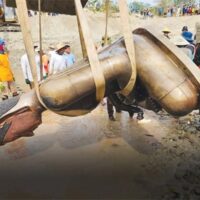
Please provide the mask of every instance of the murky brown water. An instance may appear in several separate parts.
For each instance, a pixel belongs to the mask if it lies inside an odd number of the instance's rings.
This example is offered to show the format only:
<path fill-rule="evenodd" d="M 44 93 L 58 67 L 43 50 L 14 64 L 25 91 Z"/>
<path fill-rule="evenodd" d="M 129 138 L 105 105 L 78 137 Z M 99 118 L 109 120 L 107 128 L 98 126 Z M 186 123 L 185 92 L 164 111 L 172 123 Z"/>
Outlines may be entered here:
<path fill-rule="evenodd" d="M 159 198 L 167 193 L 176 173 L 177 166 L 181 159 L 177 159 L 173 152 L 169 153 L 171 143 L 168 138 L 171 131 L 176 126 L 176 122 L 170 116 L 157 116 L 150 112 L 146 112 L 145 117 L 151 120 L 147 123 L 138 124 L 135 119 L 129 119 L 128 113 L 116 114 L 117 122 L 109 122 L 105 109 L 101 105 L 97 110 L 86 116 L 74 118 L 62 117 L 46 111 L 43 117 L 43 123 L 37 130 L 34 137 L 22 139 L 0 148 L 1 163 L 0 167 L 1 175 L 1 197 L 36 198 L 124 198 Z"/>

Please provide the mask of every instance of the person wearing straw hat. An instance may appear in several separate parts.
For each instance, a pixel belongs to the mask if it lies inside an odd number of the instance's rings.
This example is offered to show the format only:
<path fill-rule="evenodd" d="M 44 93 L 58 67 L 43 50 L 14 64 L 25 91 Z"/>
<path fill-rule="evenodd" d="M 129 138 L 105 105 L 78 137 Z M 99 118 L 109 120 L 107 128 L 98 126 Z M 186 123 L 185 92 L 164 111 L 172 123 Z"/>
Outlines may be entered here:
<path fill-rule="evenodd" d="M 170 39 L 169 34 L 172 32 L 166 27 L 165 27 L 162 32 L 163 32 L 164 36 L 169 39 Z"/>
<path fill-rule="evenodd" d="M 194 62 L 200 69 L 200 24 L 198 21 L 196 24 L 196 40 L 195 51 Z"/>
<path fill-rule="evenodd" d="M 55 53 L 53 53 L 50 60 L 49 69 L 49 73 L 50 75 L 55 74 L 59 72 L 60 72 L 64 71 L 67 67 L 67 63 L 64 55 L 67 45 L 68 44 L 63 43 L 59 43 L 56 48 L 56 49 Z"/>

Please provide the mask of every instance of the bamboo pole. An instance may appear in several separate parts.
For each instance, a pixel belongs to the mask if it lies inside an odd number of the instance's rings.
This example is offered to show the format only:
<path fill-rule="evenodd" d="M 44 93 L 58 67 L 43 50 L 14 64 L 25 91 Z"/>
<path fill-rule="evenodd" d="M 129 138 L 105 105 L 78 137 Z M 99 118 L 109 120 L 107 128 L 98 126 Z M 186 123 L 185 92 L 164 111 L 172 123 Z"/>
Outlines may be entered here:
<path fill-rule="evenodd" d="M 82 51 L 83 58 L 86 58 L 87 56 L 87 50 L 86 49 L 84 40 L 83 35 L 81 28 L 80 23 L 78 16 L 77 17 L 77 21 L 79 33 L 80 40 Z"/>

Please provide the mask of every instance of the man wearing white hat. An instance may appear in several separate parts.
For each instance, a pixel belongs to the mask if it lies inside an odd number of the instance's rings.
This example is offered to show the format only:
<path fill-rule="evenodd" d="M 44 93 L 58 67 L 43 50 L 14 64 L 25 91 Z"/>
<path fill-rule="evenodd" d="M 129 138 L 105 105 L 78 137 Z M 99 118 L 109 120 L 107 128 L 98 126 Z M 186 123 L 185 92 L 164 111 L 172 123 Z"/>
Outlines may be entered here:
<path fill-rule="evenodd" d="M 55 73 L 61 72 L 65 70 L 67 66 L 66 60 L 64 56 L 64 53 L 67 45 L 62 43 L 61 43 L 59 44 L 58 44 L 56 49 L 57 49 L 51 56 L 49 67 L 49 71 L 50 75 L 53 74 L 57 74 Z"/>
<path fill-rule="evenodd" d="M 24 54 L 21 58 L 21 65 L 22 69 L 26 84 L 28 84 L 30 87 L 31 90 L 34 86 L 33 79 L 30 66 L 27 54 Z M 39 51 L 38 45 L 37 47 L 35 44 L 34 49 L 36 54 L 35 56 L 35 60 L 37 69 L 38 81 L 42 80 L 41 79 L 40 74 L 40 57 L 38 53 Z"/>

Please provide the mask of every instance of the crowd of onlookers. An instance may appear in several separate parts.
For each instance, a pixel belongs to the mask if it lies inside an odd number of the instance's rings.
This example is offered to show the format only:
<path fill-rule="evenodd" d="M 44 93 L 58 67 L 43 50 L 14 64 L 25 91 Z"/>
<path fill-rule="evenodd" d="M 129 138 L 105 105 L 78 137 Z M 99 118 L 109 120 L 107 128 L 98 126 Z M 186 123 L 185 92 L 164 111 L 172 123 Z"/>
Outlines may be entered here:
<path fill-rule="evenodd" d="M 162 7 L 158 8 L 158 15 L 161 16 L 171 17 L 175 16 L 179 17 L 180 16 L 192 15 L 196 15 L 200 14 L 200 10 L 199 6 L 195 5 L 183 5 L 181 6 L 173 6 L 165 8 Z"/>
<path fill-rule="evenodd" d="M 140 13 L 143 17 L 144 15 L 144 19 L 148 17 L 152 18 L 153 17 L 153 13 L 147 8 L 148 9 L 144 9 L 140 11 Z"/>
<path fill-rule="evenodd" d="M 38 81 L 41 81 L 52 75 L 63 71 L 68 68 L 75 63 L 75 56 L 71 53 L 71 49 L 69 44 L 65 43 L 60 43 L 56 46 L 50 45 L 48 53 L 40 52 L 40 48 L 36 45 L 34 46 L 36 70 L 37 72 L 37 77 Z M 10 95 L 15 96 L 19 95 L 18 94 L 15 84 L 15 80 L 10 64 L 8 55 L 8 51 L 4 40 L 0 38 L 0 83 L 1 81 L 0 88 L 0 93 L 2 93 L 2 100 L 4 100 L 8 99 Z M 28 55 L 25 53 L 21 58 L 21 66 L 24 78 L 25 79 L 25 83 L 29 85 L 31 89 L 34 87 L 34 83 L 32 74 L 31 69 L 28 58 Z"/>
<path fill-rule="evenodd" d="M 31 17 L 38 15 L 38 12 L 37 11 L 29 10 L 28 11 L 28 16 Z M 52 16 L 56 16 L 59 14 L 55 13 L 49 12 L 44 14 L 47 14 L 45 15 Z"/>

